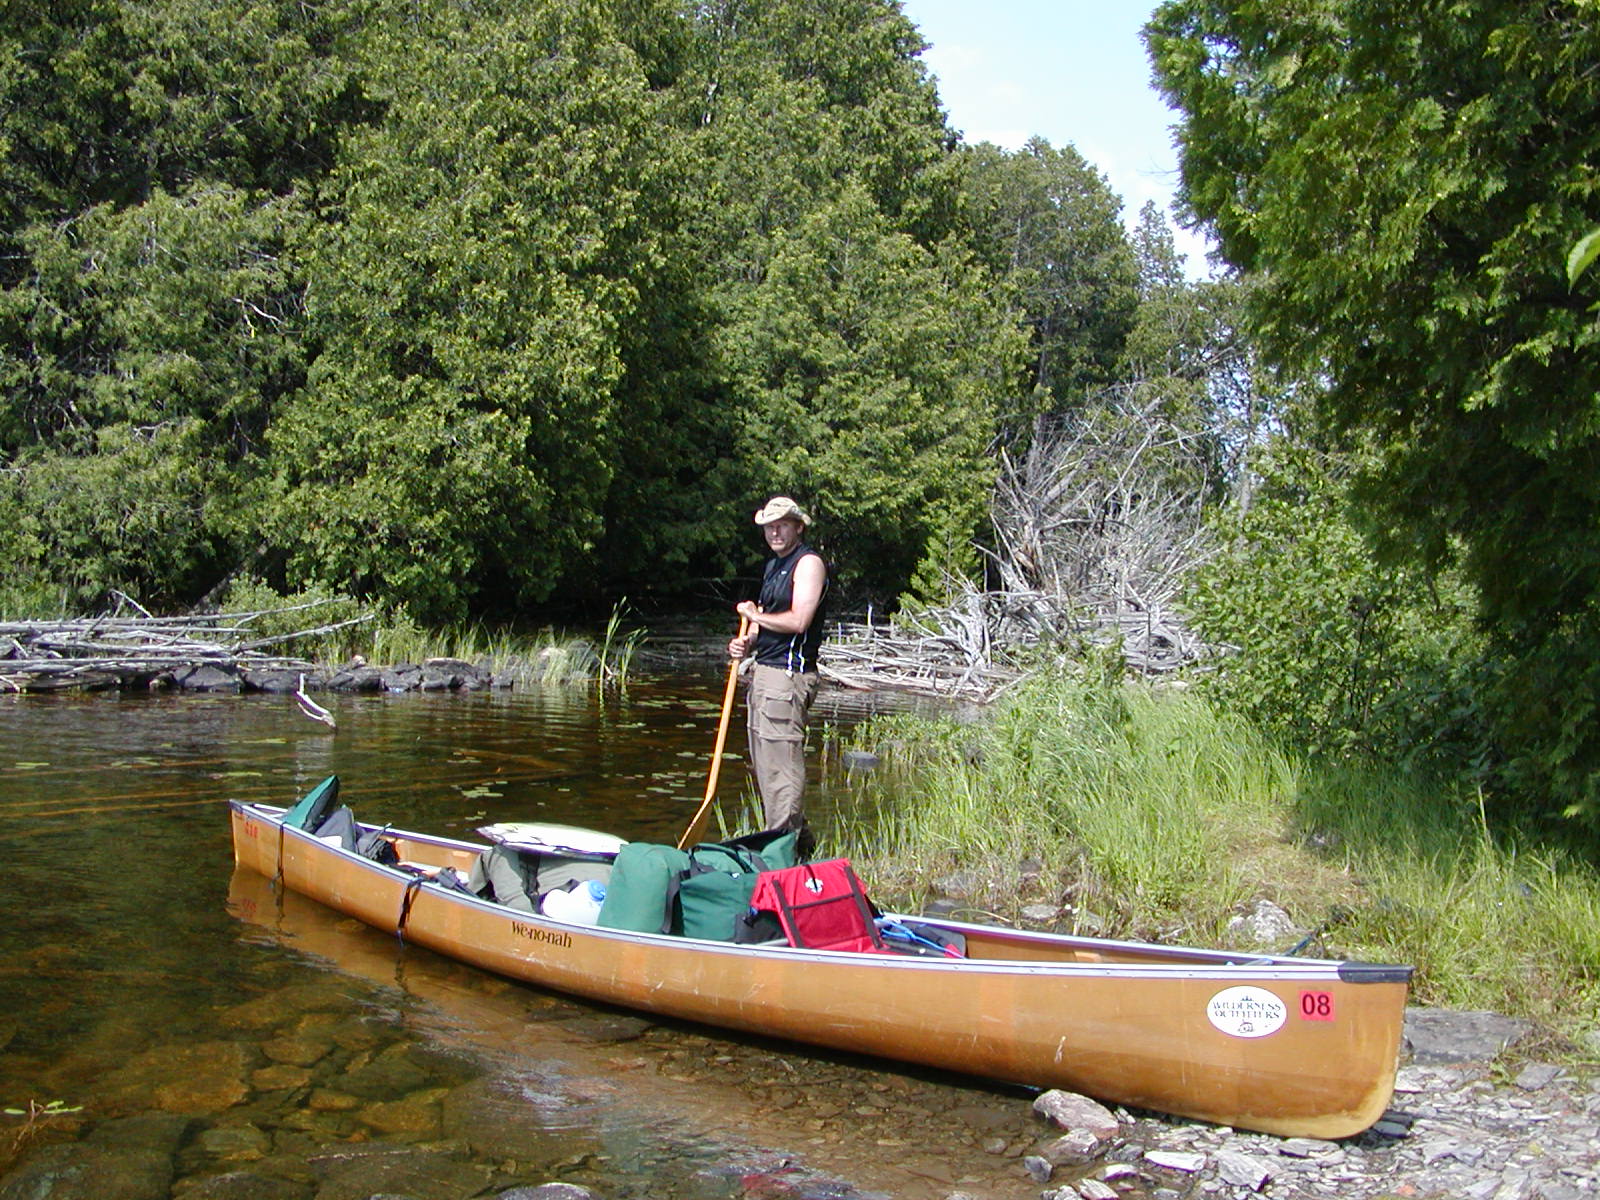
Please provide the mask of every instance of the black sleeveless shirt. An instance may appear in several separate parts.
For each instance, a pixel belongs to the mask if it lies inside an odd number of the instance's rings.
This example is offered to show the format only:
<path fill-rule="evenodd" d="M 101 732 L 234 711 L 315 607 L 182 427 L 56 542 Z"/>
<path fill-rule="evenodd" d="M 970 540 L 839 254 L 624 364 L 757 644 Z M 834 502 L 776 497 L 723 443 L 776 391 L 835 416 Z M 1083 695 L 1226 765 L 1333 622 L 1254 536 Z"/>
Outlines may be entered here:
<path fill-rule="evenodd" d="M 808 628 L 803 633 L 787 634 L 761 627 L 755 644 L 754 657 L 757 664 L 775 667 L 794 673 L 809 672 L 817 670 L 817 653 L 822 639 L 824 610 L 828 587 L 825 579 L 818 607 Z M 793 571 L 803 557 L 816 552 L 802 543 L 785 556 L 771 559 L 766 564 L 758 604 L 765 613 L 789 612 L 793 604 Z"/>

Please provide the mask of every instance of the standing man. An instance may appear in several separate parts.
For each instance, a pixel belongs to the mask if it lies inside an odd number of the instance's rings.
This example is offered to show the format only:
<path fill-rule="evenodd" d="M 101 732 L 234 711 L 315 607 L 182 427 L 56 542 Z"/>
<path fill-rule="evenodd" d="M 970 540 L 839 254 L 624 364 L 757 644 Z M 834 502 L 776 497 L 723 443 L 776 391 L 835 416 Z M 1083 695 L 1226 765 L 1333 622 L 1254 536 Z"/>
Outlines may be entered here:
<path fill-rule="evenodd" d="M 803 827 L 803 794 L 806 776 L 804 750 L 806 716 L 818 689 L 817 653 L 822 637 L 824 599 L 827 589 L 827 569 L 820 555 L 801 541 L 810 519 L 792 498 L 778 495 L 753 517 L 774 557 L 767 562 L 758 602 L 742 601 L 735 611 L 750 622 L 745 635 L 730 640 L 729 653 L 734 660 L 754 658 L 747 689 L 749 759 L 763 803 L 766 828 L 777 830 Z"/>

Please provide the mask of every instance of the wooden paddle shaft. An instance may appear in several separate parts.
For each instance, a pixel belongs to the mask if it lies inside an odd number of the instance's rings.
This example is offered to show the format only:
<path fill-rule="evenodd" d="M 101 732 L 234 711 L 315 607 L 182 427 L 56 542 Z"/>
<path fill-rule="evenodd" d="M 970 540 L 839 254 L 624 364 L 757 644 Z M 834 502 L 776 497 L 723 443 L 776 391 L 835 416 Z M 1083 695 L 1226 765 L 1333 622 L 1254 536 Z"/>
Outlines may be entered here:
<path fill-rule="evenodd" d="M 740 660 L 733 660 L 729 666 L 720 718 L 712 755 L 704 799 L 679 841 L 677 849 L 685 849 L 699 840 L 714 800 L 737 681 Z M 748 618 L 741 616 L 738 637 L 744 637 L 750 627 Z"/>

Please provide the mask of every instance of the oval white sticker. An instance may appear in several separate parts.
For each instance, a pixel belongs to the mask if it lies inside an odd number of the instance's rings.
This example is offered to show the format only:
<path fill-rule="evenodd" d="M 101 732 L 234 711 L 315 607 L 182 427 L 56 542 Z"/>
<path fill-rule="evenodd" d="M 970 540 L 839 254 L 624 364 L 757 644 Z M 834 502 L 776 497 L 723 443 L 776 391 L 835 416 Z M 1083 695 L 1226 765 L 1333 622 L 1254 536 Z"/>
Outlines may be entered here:
<path fill-rule="evenodd" d="M 1207 1006 L 1207 1016 L 1213 1026 L 1222 1032 L 1234 1037 L 1255 1038 L 1270 1035 L 1282 1027 L 1287 1017 L 1287 1006 L 1277 995 L 1260 987 L 1231 987 L 1219 992 L 1212 997 Z"/>

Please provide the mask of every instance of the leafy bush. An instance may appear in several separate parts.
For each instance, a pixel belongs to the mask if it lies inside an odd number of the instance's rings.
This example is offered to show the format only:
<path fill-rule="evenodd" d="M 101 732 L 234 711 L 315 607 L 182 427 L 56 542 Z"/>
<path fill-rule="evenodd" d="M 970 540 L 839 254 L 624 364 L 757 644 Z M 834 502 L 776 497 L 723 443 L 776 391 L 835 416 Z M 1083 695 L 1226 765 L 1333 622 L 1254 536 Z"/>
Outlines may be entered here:
<path fill-rule="evenodd" d="M 1379 754 L 1393 760 L 1465 763 L 1481 774 L 1492 757 L 1475 691 L 1483 649 L 1471 625 L 1472 593 L 1447 575 L 1430 580 L 1419 572 L 1385 566 L 1374 558 L 1353 515 L 1342 461 L 1282 439 L 1257 464 L 1262 480 L 1248 510 L 1226 510 L 1216 523 L 1223 552 L 1198 571 L 1185 601 L 1206 641 L 1226 647 L 1226 657 L 1198 679 L 1207 693 L 1304 749 L 1336 754 L 1354 751 Z"/>

